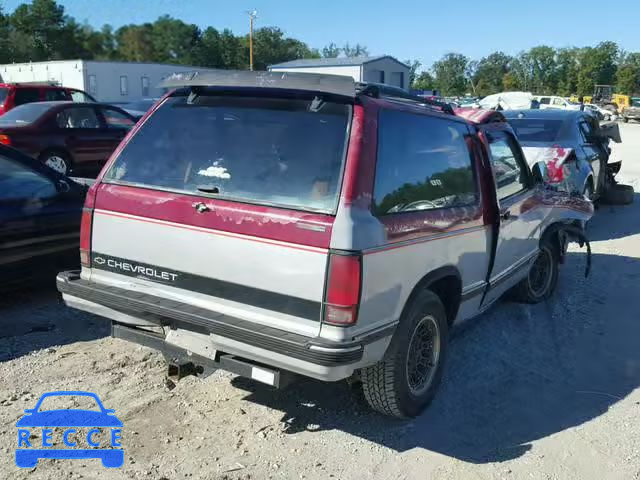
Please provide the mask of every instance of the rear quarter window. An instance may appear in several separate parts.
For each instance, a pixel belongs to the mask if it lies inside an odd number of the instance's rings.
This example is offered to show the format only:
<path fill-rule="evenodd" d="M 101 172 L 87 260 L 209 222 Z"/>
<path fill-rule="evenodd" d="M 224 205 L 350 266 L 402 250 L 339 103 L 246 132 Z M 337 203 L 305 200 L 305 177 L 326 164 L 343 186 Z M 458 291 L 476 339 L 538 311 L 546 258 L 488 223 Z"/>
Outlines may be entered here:
<path fill-rule="evenodd" d="M 389 110 L 382 110 L 379 120 L 378 153 L 375 180 L 373 210 L 377 216 L 396 213 L 475 205 L 478 201 L 478 197 L 471 155 L 466 141 L 469 131 L 465 124 L 436 117 Z"/>
<path fill-rule="evenodd" d="M 170 97 L 151 115 L 125 147 L 105 176 L 106 181 L 137 185 L 198 195 L 209 194 L 226 199 L 332 213 L 337 207 L 351 106 L 345 104 L 299 99 L 201 95 L 190 104 L 184 96 Z"/>

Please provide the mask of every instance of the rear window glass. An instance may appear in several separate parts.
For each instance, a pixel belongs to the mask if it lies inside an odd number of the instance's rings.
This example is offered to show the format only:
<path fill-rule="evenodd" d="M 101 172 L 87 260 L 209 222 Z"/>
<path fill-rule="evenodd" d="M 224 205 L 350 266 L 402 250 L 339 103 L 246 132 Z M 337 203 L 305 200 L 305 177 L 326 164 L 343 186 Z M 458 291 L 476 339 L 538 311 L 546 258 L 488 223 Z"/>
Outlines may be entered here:
<path fill-rule="evenodd" d="M 561 140 L 563 120 L 535 119 L 509 119 L 508 121 L 516 133 L 518 139 L 522 142 L 555 142 Z"/>
<path fill-rule="evenodd" d="M 145 123 L 129 142 L 105 176 L 105 180 L 198 194 L 209 194 L 222 198 L 333 213 L 337 205 L 350 107 L 343 104 L 302 99 L 286 99 L 201 95 L 190 104 L 184 96 L 170 97 Z"/>
<path fill-rule="evenodd" d="M 5 126 L 18 126 L 32 123 L 42 116 L 52 106 L 41 103 L 32 103 L 17 107 L 0 116 L 0 125 Z"/>
<path fill-rule="evenodd" d="M 4 103 L 8 95 L 9 91 L 9 89 L 5 88 L 0 88 L 0 104 Z"/>

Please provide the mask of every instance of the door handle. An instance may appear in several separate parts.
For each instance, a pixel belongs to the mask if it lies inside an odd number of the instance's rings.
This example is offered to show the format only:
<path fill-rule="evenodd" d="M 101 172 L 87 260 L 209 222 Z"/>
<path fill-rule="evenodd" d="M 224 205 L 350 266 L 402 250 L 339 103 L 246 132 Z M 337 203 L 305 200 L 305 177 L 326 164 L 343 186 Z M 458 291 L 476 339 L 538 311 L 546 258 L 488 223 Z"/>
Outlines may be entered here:
<path fill-rule="evenodd" d="M 507 221 L 513 218 L 510 210 L 504 210 L 500 212 L 500 219 L 504 221 Z"/>

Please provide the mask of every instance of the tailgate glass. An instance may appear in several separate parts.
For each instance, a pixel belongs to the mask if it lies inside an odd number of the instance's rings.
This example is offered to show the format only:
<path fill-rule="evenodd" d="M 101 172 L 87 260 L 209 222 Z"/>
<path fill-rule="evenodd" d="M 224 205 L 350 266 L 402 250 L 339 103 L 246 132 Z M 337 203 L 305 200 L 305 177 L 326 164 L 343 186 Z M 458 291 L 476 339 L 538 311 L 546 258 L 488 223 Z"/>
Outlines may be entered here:
<path fill-rule="evenodd" d="M 104 181 L 200 195 L 213 195 L 219 198 L 305 210 L 333 213 L 337 206 L 350 112 L 350 105 L 311 99 L 208 95 L 199 95 L 189 101 L 187 96 L 171 96 L 144 124 L 125 147 L 105 176 Z"/>

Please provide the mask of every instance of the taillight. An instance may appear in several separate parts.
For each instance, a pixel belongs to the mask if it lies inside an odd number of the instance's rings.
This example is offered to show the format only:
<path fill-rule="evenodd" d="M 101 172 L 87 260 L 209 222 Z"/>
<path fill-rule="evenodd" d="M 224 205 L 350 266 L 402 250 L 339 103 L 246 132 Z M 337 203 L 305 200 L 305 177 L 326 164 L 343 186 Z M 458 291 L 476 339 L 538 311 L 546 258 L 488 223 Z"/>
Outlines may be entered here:
<path fill-rule="evenodd" d="M 0 144 L 6 145 L 9 146 L 11 145 L 11 141 L 9 136 L 4 134 L 0 134 Z"/>
<path fill-rule="evenodd" d="M 81 219 L 80 238 L 80 255 L 81 265 L 85 267 L 91 267 L 91 242 L 92 226 L 93 212 L 95 204 L 96 191 L 98 183 L 95 183 L 88 191 L 86 197 Z"/>
<path fill-rule="evenodd" d="M 349 255 L 331 254 L 329 261 L 328 283 L 325 297 L 324 310 L 324 322 L 328 324 L 343 326 L 356 324 L 361 290 L 361 257 L 357 255 Z"/>

